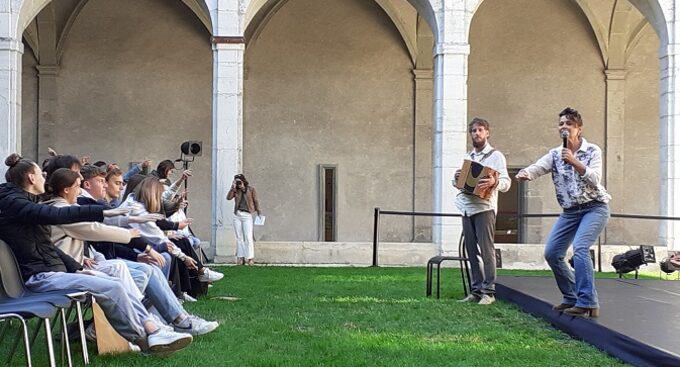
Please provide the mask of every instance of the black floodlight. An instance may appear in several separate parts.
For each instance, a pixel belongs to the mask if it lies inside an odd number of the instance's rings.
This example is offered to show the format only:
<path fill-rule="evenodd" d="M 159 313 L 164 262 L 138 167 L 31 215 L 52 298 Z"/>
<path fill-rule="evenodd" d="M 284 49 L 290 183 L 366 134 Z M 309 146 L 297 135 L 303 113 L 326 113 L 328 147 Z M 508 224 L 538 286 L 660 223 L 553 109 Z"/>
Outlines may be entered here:
<path fill-rule="evenodd" d="M 676 253 L 671 256 L 662 259 L 659 264 L 660 270 L 667 274 L 670 274 L 676 271 L 680 271 L 680 253 Z"/>
<path fill-rule="evenodd" d="M 202 154 L 202 142 L 200 141 L 186 141 L 181 144 L 181 151 L 184 156 L 188 156 L 192 157 L 201 156 Z"/>
<path fill-rule="evenodd" d="M 618 274 L 620 275 L 638 270 L 640 266 L 649 263 L 653 263 L 656 261 L 655 257 L 654 246 L 643 245 L 637 249 L 631 250 L 613 257 L 612 264 Z"/>

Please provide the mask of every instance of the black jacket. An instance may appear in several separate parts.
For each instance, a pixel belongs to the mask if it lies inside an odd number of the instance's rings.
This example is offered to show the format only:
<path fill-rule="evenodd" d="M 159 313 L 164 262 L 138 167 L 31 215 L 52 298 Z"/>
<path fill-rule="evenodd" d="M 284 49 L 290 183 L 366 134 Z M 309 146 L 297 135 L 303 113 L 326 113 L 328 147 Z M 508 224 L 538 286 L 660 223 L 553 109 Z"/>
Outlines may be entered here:
<path fill-rule="evenodd" d="M 51 242 L 51 225 L 67 224 L 85 221 L 103 221 L 103 207 L 98 205 L 90 206 L 82 206 L 56 207 L 38 203 L 39 198 L 10 183 L 0 184 L 0 239 L 9 245 L 18 261 L 23 278 L 27 280 L 32 275 L 43 272 L 74 272 L 83 268 L 80 264 L 57 248 Z"/>

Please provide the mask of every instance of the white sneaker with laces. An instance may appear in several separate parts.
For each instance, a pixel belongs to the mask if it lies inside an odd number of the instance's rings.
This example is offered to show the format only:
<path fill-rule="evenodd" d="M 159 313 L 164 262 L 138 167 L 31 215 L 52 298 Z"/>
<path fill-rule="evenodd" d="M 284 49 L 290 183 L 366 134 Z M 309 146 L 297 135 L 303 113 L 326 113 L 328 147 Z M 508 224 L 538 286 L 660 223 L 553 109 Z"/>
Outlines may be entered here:
<path fill-rule="evenodd" d="M 182 333 L 186 333 L 190 334 L 194 336 L 202 335 L 206 334 L 215 330 L 219 325 L 216 321 L 207 321 L 199 317 L 193 315 L 189 315 L 187 322 L 174 323 L 173 325 L 176 332 Z M 184 327 L 183 324 L 188 324 L 188 327 Z"/>
<path fill-rule="evenodd" d="M 204 267 L 204 273 L 200 274 L 198 278 L 200 282 L 212 282 L 217 281 L 223 278 L 224 276 L 223 274 L 209 269 L 210 268 Z"/>
<path fill-rule="evenodd" d="M 180 350 L 191 344 L 193 337 L 189 334 L 180 333 L 172 331 L 168 331 L 164 328 L 160 328 L 156 333 L 147 336 L 147 342 L 149 347 L 148 352 L 155 354 L 166 354 Z"/>
<path fill-rule="evenodd" d="M 480 301 L 480 297 L 477 295 L 473 294 L 469 294 L 468 296 L 461 300 L 458 300 L 459 303 L 463 303 L 472 302 L 478 303 Z"/>
<path fill-rule="evenodd" d="M 480 305 L 490 305 L 494 303 L 495 301 L 495 297 L 492 295 L 490 295 L 484 294 L 478 303 Z"/>

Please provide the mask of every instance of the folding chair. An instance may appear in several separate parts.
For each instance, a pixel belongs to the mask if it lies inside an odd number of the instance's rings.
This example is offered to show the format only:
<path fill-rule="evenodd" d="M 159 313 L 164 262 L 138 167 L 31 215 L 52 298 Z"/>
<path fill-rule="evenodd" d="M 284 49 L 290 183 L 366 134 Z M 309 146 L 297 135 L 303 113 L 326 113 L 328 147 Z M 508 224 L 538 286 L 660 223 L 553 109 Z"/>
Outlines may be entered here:
<path fill-rule="evenodd" d="M 64 347 L 66 351 L 69 366 L 72 365 L 70 346 L 68 340 L 67 322 L 74 305 L 76 309 L 81 341 L 83 360 L 84 364 L 89 364 L 89 357 L 87 349 L 81 303 L 87 300 L 87 293 L 74 290 L 64 290 L 38 293 L 32 292 L 26 288 L 23 280 L 20 274 L 19 267 L 13 253 L 7 244 L 0 240 L 0 297 L 15 302 L 23 303 L 36 302 L 45 302 L 57 307 L 58 315 L 61 319 L 63 336 L 62 341 Z M 37 330 L 31 341 L 32 344 L 37 336 Z"/>

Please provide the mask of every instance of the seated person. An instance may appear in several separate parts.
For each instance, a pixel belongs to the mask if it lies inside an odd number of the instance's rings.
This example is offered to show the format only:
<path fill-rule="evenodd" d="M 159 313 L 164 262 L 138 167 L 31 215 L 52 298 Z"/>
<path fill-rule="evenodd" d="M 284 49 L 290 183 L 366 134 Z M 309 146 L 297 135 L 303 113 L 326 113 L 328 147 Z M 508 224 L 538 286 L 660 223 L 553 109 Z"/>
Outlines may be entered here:
<path fill-rule="evenodd" d="M 133 261 L 139 260 L 141 256 L 161 268 L 164 274 L 170 274 L 171 258 L 169 254 L 164 254 L 156 248 L 148 246 L 145 240 L 133 239 L 130 243 L 131 248 L 125 249 L 112 244 L 111 242 L 99 241 L 93 244 L 96 250 L 100 252 L 108 259 L 119 257 Z M 106 179 L 106 170 L 102 168 L 92 165 L 83 165 L 80 172 L 82 178 L 80 194 L 77 199 L 77 203 L 81 205 L 87 205 L 98 204 L 103 205 L 108 208 L 108 203 L 106 200 L 108 185 Z M 127 227 L 130 222 L 145 222 L 146 216 L 140 216 L 132 215 L 124 218 L 117 217 L 115 221 L 105 221 L 105 223 L 119 227 Z M 162 215 L 152 215 L 157 219 L 164 219 Z"/>
<path fill-rule="evenodd" d="M 96 222 L 79 222 L 75 223 L 52 226 L 52 240 L 58 248 L 69 254 L 86 268 L 100 271 L 108 275 L 120 278 L 125 288 L 141 300 L 142 296 L 141 292 L 145 292 L 148 298 L 168 324 L 172 324 L 176 331 L 197 335 L 205 334 L 214 330 L 219 325 L 215 322 L 208 322 L 196 316 L 190 315 L 183 309 L 173 294 L 159 269 L 145 264 L 133 264 L 120 260 L 108 260 L 91 248 L 87 248 L 84 241 L 115 241 L 127 244 L 132 236 L 139 236 L 138 230 L 110 226 Z M 80 174 L 67 169 L 63 168 L 54 172 L 50 179 L 50 186 L 56 195 L 49 203 L 56 207 L 64 207 L 76 204 L 76 199 L 80 190 Z M 145 280 L 139 290 L 132 280 L 131 272 L 141 273 Z"/>
<path fill-rule="evenodd" d="M 45 181 L 42 170 L 35 163 L 12 153 L 4 162 L 9 167 L 5 175 L 7 183 L 0 185 L 0 239 L 7 243 L 14 253 L 27 287 L 34 292 L 69 289 L 90 292 L 101 306 L 113 328 L 128 341 L 151 353 L 166 353 L 181 349 L 189 345 L 193 339 L 191 335 L 167 330 L 156 324 L 140 301 L 130 296 L 119 281 L 108 277 L 92 276 L 77 262 L 51 244 L 50 225 L 57 225 L 88 221 L 102 222 L 104 217 L 124 213 L 119 210 L 106 210 L 101 206 L 73 206 L 58 208 L 38 203 L 39 197 L 45 193 Z"/>
<path fill-rule="evenodd" d="M 129 225 L 133 227 L 139 229 L 143 238 L 152 245 L 161 251 L 165 250 L 181 261 L 188 269 L 197 273 L 200 281 L 215 281 L 221 279 L 223 275 L 204 266 L 195 258 L 184 253 L 185 248 L 180 248 L 180 246 L 172 242 L 158 226 L 155 222 L 148 222 L 146 223 L 134 223 Z M 144 215 L 150 213 L 157 213 L 161 212 L 161 198 L 163 191 L 163 186 L 157 178 L 153 177 L 148 177 L 141 182 L 135 192 L 130 194 L 125 201 L 121 204 L 121 208 L 126 208 L 130 209 L 133 215 Z M 191 249 L 191 244 L 189 243 L 187 248 Z"/>

